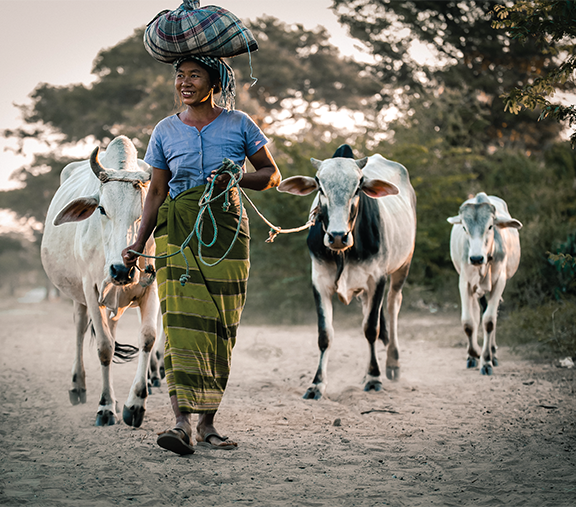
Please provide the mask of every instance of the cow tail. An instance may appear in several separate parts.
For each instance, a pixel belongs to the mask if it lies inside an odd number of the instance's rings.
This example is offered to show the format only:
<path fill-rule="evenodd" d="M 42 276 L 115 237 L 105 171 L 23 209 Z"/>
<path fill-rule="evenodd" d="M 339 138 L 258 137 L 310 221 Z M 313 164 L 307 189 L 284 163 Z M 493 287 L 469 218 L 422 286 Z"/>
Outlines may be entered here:
<path fill-rule="evenodd" d="M 122 363 L 129 362 L 138 356 L 139 348 L 129 344 L 122 344 L 115 341 L 114 348 L 114 357 L 113 362 L 117 364 Z M 90 320 L 88 325 L 90 329 L 91 337 L 91 343 L 93 343 L 95 339 L 96 335 L 94 326 L 92 321 Z"/>
<path fill-rule="evenodd" d="M 116 341 L 115 345 L 113 362 L 118 364 L 128 362 L 132 360 L 137 356 L 139 351 L 138 347 L 128 344 L 121 344 Z"/>

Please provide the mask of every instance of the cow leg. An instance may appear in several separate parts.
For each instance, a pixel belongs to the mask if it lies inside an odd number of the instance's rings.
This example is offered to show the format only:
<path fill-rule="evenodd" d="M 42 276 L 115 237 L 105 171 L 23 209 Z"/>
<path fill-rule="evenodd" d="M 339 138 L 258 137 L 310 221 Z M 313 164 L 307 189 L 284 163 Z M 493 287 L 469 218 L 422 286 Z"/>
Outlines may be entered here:
<path fill-rule="evenodd" d="M 76 329 L 76 352 L 72 370 L 72 386 L 69 392 L 69 396 L 70 402 L 74 405 L 86 402 L 86 385 L 85 370 L 83 360 L 83 349 L 84 339 L 89 323 L 88 315 L 86 306 L 78 302 L 74 301 L 74 321 Z"/>
<path fill-rule="evenodd" d="M 505 279 L 501 276 L 493 286 L 492 290 L 488 298 L 488 304 L 482 318 L 482 327 L 484 340 L 480 362 L 480 373 L 483 375 L 492 375 L 493 372 L 492 367 L 497 365 L 497 361 L 495 357 L 496 347 L 495 337 L 496 333 L 497 314 L 499 305 L 505 286 Z"/>
<path fill-rule="evenodd" d="M 370 356 L 368 370 L 365 379 L 366 383 L 364 387 L 364 391 L 368 391 L 373 390 L 378 391 L 382 390 L 381 374 L 376 352 L 376 343 L 378 338 L 382 336 L 381 328 L 383 317 L 382 310 L 386 280 L 385 276 L 377 282 L 372 297 L 366 297 L 363 301 L 364 320 L 363 325 L 364 333 L 369 345 Z"/>
<path fill-rule="evenodd" d="M 114 341 L 113 330 L 116 324 L 112 321 L 109 321 L 106 308 L 98 306 L 98 296 L 95 288 L 85 287 L 84 291 L 87 300 L 87 304 L 94 329 L 96 338 L 98 355 L 101 367 L 102 383 L 102 390 L 99 402 L 95 425 L 98 426 L 110 426 L 116 424 L 116 400 L 112 384 L 111 372 L 111 368 L 114 351 Z M 113 329 L 111 331 L 109 323 L 112 323 Z"/>
<path fill-rule="evenodd" d="M 397 324 L 398 322 L 398 316 L 402 301 L 402 288 L 409 272 L 410 262 L 390 275 L 390 286 L 387 298 L 387 308 L 389 319 L 389 343 L 387 351 L 386 366 L 386 375 L 389 380 L 399 380 L 400 374 L 399 349 Z"/>
<path fill-rule="evenodd" d="M 477 360 L 480 356 L 480 352 L 477 343 L 477 339 L 480 313 L 479 304 L 476 297 L 471 291 L 468 282 L 464 276 L 461 276 L 459 282 L 459 288 L 461 299 L 461 322 L 465 333 L 468 339 L 468 347 L 467 368 L 473 368 L 477 366 Z"/>
<path fill-rule="evenodd" d="M 313 291 L 317 311 L 318 323 L 318 343 L 320 354 L 319 365 L 313 380 L 313 384 L 306 392 L 303 397 L 305 399 L 312 399 L 317 400 L 321 398 L 326 390 L 327 382 L 327 375 L 326 371 L 328 360 L 328 353 L 330 345 L 334 335 L 333 320 L 332 294 L 325 289 L 320 292 L 314 284 Z"/>
<path fill-rule="evenodd" d="M 140 306 L 141 326 L 139 336 L 139 351 L 137 371 L 126 403 L 123 409 L 123 419 L 126 424 L 136 427 L 140 427 L 142 423 L 146 407 L 146 399 L 148 395 L 147 384 L 147 374 L 149 366 L 150 354 L 155 342 L 157 325 L 158 309 L 159 302 L 157 292 L 150 289 L 141 301 Z"/>
<path fill-rule="evenodd" d="M 148 372 L 148 394 L 152 393 L 152 387 L 161 387 L 161 379 L 165 377 L 164 364 L 164 357 L 165 335 L 163 328 L 161 311 L 159 313 L 157 318 L 160 325 L 157 328 L 155 344 L 150 355 L 150 364 Z"/>
<path fill-rule="evenodd" d="M 385 347 L 387 347 L 389 343 L 389 337 L 386 324 L 385 309 L 384 305 L 382 305 L 380 311 L 380 319 L 379 334 L 379 338 L 383 343 Z"/>

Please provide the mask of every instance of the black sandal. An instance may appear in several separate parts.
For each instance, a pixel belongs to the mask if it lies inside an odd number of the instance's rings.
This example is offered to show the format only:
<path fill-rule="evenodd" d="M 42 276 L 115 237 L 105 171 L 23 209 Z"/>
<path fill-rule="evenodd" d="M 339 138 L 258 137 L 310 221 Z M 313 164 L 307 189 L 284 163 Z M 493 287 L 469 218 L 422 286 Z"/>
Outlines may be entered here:
<path fill-rule="evenodd" d="M 183 428 L 176 427 L 158 434 L 157 443 L 160 447 L 181 455 L 187 455 L 195 453 L 192 445 L 190 445 L 190 439 Z"/>

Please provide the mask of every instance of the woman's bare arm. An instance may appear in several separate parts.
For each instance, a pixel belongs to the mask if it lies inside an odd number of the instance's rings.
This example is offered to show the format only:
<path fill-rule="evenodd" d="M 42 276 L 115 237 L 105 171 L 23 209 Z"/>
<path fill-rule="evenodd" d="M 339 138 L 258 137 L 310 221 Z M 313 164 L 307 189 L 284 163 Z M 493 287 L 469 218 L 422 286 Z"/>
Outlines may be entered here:
<path fill-rule="evenodd" d="M 162 170 L 154 167 L 149 188 L 144 205 L 141 223 L 136 240 L 133 244 L 124 249 L 122 253 L 123 262 L 128 267 L 134 266 L 139 257 L 135 254 L 128 251 L 131 250 L 138 252 L 143 252 L 144 248 L 156 225 L 158 210 L 166 198 L 168 191 L 168 183 L 171 177 L 171 172 L 167 170 Z"/>
<path fill-rule="evenodd" d="M 253 172 L 244 174 L 240 183 L 240 187 L 256 190 L 264 190 L 278 186 L 282 179 L 280 172 L 275 163 L 267 147 L 264 146 L 248 159 L 256 170 Z M 229 181 L 229 177 L 226 173 L 216 178 L 216 185 L 220 188 L 225 189 Z M 208 182 L 211 182 L 216 172 L 215 170 L 208 178 Z"/>

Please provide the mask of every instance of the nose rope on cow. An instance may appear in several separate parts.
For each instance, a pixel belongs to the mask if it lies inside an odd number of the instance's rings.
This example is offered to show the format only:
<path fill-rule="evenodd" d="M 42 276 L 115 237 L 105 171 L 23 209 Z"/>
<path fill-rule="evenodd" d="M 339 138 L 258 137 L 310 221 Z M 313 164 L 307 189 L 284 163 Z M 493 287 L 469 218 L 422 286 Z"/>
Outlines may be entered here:
<path fill-rule="evenodd" d="M 206 262 L 202 256 L 202 246 L 209 248 L 217 242 L 218 230 L 210 205 L 224 194 L 223 210 L 227 211 L 230 205 L 229 196 L 231 188 L 238 189 L 240 218 L 242 216 L 244 208 L 242 196 L 247 200 L 261 219 L 270 227 L 269 236 L 266 242 L 273 242 L 276 236 L 281 233 L 289 233 L 298 232 L 309 228 L 315 223 L 316 213 L 311 213 L 308 222 L 302 226 L 290 229 L 283 229 L 274 225 L 265 218 L 239 185 L 243 175 L 242 168 L 226 157 L 211 182 L 207 184 L 202 196 L 199 201 L 199 212 L 192 231 L 176 252 L 160 256 L 147 255 L 133 250 L 128 250 L 132 253 L 146 258 L 163 259 L 171 257 L 181 253 L 186 265 L 186 273 L 180 276 L 180 282 L 182 286 L 190 279 L 189 264 L 184 251 L 195 235 L 198 241 L 198 257 L 203 264 L 209 267 L 215 266 L 225 259 L 232 249 L 238 237 L 241 226 L 241 220 L 239 220 L 234 236 L 229 247 L 222 257 L 212 264 Z M 202 237 L 204 215 L 208 211 L 214 233 L 212 238 L 207 244 Z M 216 177 L 227 173 L 230 177 L 226 189 L 214 196 Z M 150 273 L 148 268 L 152 266 L 146 266 L 146 272 Z"/>

